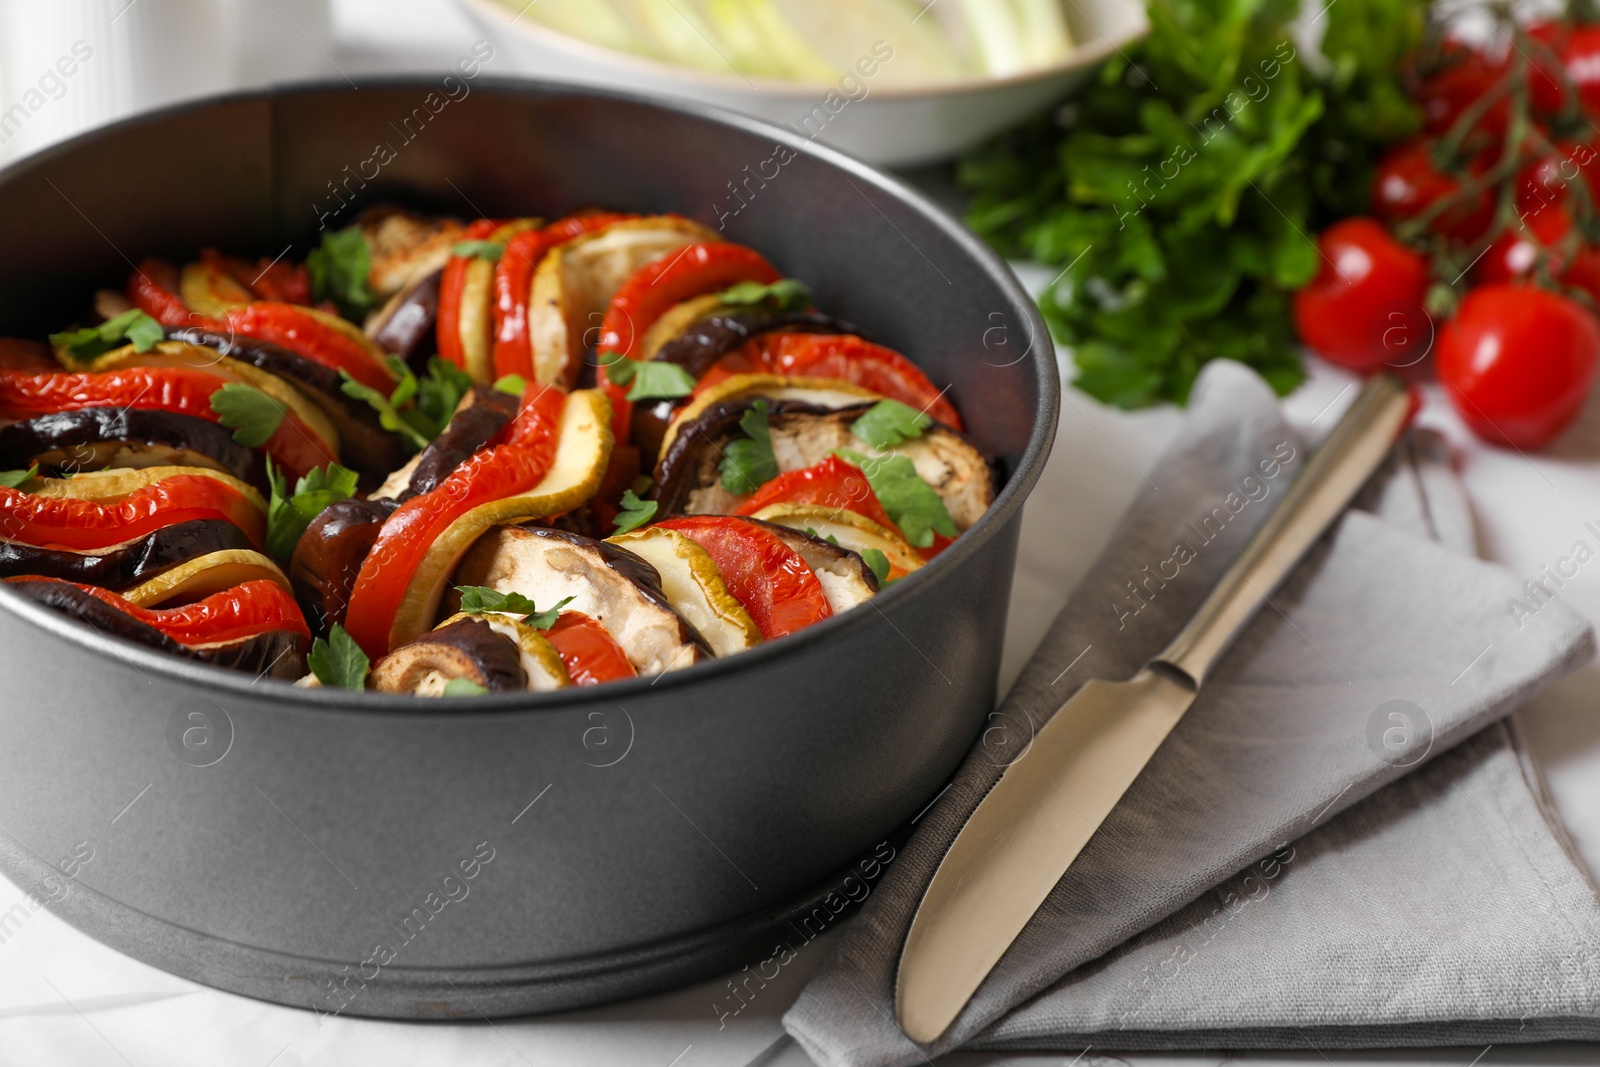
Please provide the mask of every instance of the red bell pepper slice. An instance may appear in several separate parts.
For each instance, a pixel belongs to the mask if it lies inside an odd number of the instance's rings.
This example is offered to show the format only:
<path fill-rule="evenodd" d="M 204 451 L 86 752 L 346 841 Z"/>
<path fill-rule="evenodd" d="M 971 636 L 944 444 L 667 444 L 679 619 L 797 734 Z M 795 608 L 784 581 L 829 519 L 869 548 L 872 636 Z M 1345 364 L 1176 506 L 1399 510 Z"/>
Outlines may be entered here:
<path fill-rule="evenodd" d="M 691 298 L 712 294 L 741 282 L 772 284 L 783 276 L 767 259 L 753 249 L 728 242 L 704 242 L 688 245 L 672 255 L 648 263 L 632 275 L 613 298 L 602 321 L 596 352 L 616 352 L 629 359 L 652 325 L 675 305 Z M 628 441 L 630 435 L 632 404 L 626 397 L 627 388 L 614 383 L 602 372 L 598 382 L 612 405 L 615 440 Z"/>
<path fill-rule="evenodd" d="M 240 528 L 257 548 L 263 544 L 267 526 L 261 509 L 235 487 L 216 478 L 197 474 L 170 476 L 135 490 L 120 500 L 106 503 L 85 499 L 43 496 L 0 486 L 0 536 L 38 547 L 93 551 L 140 538 L 168 526 L 199 519 L 223 519 Z"/>
<path fill-rule="evenodd" d="M 282 259 L 272 260 L 262 257 L 254 266 L 236 257 L 224 257 L 209 249 L 202 253 L 202 259 L 208 259 L 247 289 L 259 300 L 309 306 L 313 303 L 309 272 L 304 265 L 291 263 Z"/>
<path fill-rule="evenodd" d="M 361 568 L 352 592 L 345 625 L 348 632 L 373 659 L 388 653 L 390 633 L 410 583 L 432 544 L 458 519 L 480 505 L 530 490 L 542 479 L 552 463 L 558 439 L 557 430 L 566 395 L 557 389 L 532 387 L 524 395 L 519 413 L 509 428 L 504 442 L 482 449 L 463 462 L 434 489 L 402 504 L 384 523 Z"/>
<path fill-rule="evenodd" d="M 696 515 L 667 519 L 654 525 L 680 532 L 704 548 L 719 568 L 728 591 L 745 607 L 766 639 L 781 637 L 810 625 L 833 614 L 820 582 L 802 558 L 769 530 L 736 516 Z"/>
<path fill-rule="evenodd" d="M 639 217 L 623 213 L 594 213 L 563 218 L 540 229 L 521 232 L 510 240 L 496 267 L 493 283 L 493 370 L 497 377 L 516 373 L 531 380 L 534 374 L 532 345 L 528 325 L 528 306 L 536 270 L 546 254 L 559 245 L 618 221 Z M 441 314 L 444 305 L 441 279 Z"/>
<path fill-rule="evenodd" d="M 777 332 L 758 336 L 719 360 L 699 382 L 697 393 L 735 374 L 771 374 L 836 379 L 850 382 L 906 404 L 958 430 L 965 428 L 959 415 L 940 390 L 935 388 L 923 371 L 902 354 L 854 335 Z"/>
<path fill-rule="evenodd" d="M 192 311 L 181 296 L 178 271 L 171 264 L 155 259 L 146 259 L 138 265 L 126 286 L 126 295 L 130 302 L 164 326 L 170 328 L 202 327 L 211 328 L 217 325 L 206 317 Z"/>
<path fill-rule="evenodd" d="M 229 380 L 204 371 L 181 368 L 124 368 L 101 372 L 65 372 L 35 375 L 0 370 L 0 414 L 14 418 L 29 418 L 45 414 L 96 407 L 113 407 L 174 412 L 219 422 L 210 399 Z M 262 447 L 267 454 L 297 477 L 337 460 L 334 448 L 301 421 L 294 412 L 288 410 L 280 426 Z"/>
<path fill-rule="evenodd" d="M 179 607 L 151 609 L 139 606 L 106 589 L 78 583 L 69 583 L 142 623 L 155 629 L 179 644 L 190 647 L 228 644 L 272 632 L 292 632 L 309 640 L 311 635 L 300 608 L 279 583 L 265 579 L 248 581 Z M 12 582 L 39 582 L 60 580 L 33 576 L 20 576 L 6 580 Z"/>
<path fill-rule="evenodd" d="M 436 329 L 436 338 L 439 355 L 452 364 L 465 369 L 466 359 L 460 332 L 460 304 L 469 266 L 475 257 L 452 255 L 443 269 L 440 284 Z M 479 219 L 469 224 L 463 232 L 462 240 L 485 240 L 491 237 L 501 224 L 495 220 Z"/>
<path fill-rule="evenodd" d="M 346 371 L 359 382 L 378 390 L 387 396 L 394 386 L 394 379 L 388 368 L 375 358 L 372 349 L 351 333 L 344 330 L 322 312 L 288 303 L 261 301 L 227 311 L 224 327 L 245 336 L 276 344 L 333 369 Z"/>
<path fill-rule="evenodd" d="M 580 612 L 566 610 L 545 633 L 563 661 L 572 683 L 579 686 L 588 686 L 637 675 L 622 648 L 604 627 L 592 618 Z"/>

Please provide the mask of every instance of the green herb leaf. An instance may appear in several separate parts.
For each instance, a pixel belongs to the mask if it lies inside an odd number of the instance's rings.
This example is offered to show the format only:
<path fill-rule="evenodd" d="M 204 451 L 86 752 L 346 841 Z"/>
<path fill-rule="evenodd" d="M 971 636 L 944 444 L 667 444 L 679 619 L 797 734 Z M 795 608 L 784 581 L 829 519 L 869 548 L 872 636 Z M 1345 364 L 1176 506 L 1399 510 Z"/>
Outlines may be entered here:
<path fill-rule="evenodd" d="M 287 413 L 287 406 L 250 385 L 232 382 L 224 385 L 210 396 L 210 405 L 220 424 L 234 430 L 233 440 L 246 447 L 257 448 L 266 443 L 281 425 Z"/>
<path fill-rule="evenodd" d="M 812 294 L 808 286 L 797 279 L 785 278 L 770 284 L 748 281 L 735 284 L 718 294 L 721 304 L 730 307 L 750 307 L 763 306 L 776 311 L 802 311 L 812 306 Z"/>
<path fill-rule="evenodd" d="M 620 502 L 621 507 L 615 521 L 614 533 L 619 534 L 629 532 L 649 522 L 656 515 L 659 505 L 658 501 L 640 499 L 631 488 L 624 492 Z"/>
<path fill-rule="evenodd" d="M 487 688 L 464 678 L 456 678 L 448 681 L 443 690 L 443 695 L 449 697 L 469 697 L 485 695 L 489 692 Z"/>
<path fill-rule="evenodd" d="M 1366 212 L 1375 158 L 1385 145 L 1416 130 L 1421 116 L 1402 86 L 1402 63 L 1421 43 L 1427 5 L 1420 0 L 1340 0 L 1316 16 L 1324 31 L 1318 57 L 1297 44 L 1291 28 L 1304 5 L 1276 0 L 1166 0 L 1148 5 L 1149 33 L 1141 43 L 1104 65 L 1080 97 L 966 156 L 957 177 L 971 195 L 968 223 L 1006 255 L 1041 262 L 1056 276 L 1038 298 L 1045 320 L 1076 363 L 1075 388 L 1112 405 L 1136 407 L 1168 400 L 1184 402 L 1202 365 L 1221 357 L 1255 367 L 1281 393 L 1303 378 L 1291 311 L 1291 293 L 1311 279 L 1319 263 L 1313 236 L 1331 220 Z M 1002 366 L 1049 340 L 1028 336 L 1025 323 L 996 321 L 983 337 L 985 361 Z"/>
<path fill-rule="evenodd" d="M 880 588 L 885 587 L 889 580 L 890 565 L 885 553 L 878 549 L 872 548 L 867 548 L 862 550 L 861 554 L 864 561 L 872 572 Z"/>
<path fill-rule="evenodd" d="M 14 470 L 0 471 L 0 486 L 11 488 L 18 488 L 26 482 L 36 477 L 39 469 L 36 463 L 26 470 Z"/>
<path fill-rule="evenodd" d="M 320 246 L 309 253 L 306 264 L 311 283 L 313 298 L 318 301 L 332 299 L 345 316 L 354 320 L 379 303 L 368 284 L 372 261 L 366 240 L 359 227 L 353 226 L 342 230 L 325 232 Z"/>
<path fill-rule="evenodd" d="M 412 424 L 431 440 L 447 427 L 460 401 L 473 387 L 472 379 L 464 370 L 438 357 L 430 357 L 425 376 L 417 380 L 415 412 L 418 417 L 412 419 Z"/>
<path fill-rule="evenodd" d="M 468 240 L 459 242 L 453 246 L 452 251 L 455 256 L 482 259 L 493 262 L 499 260 L 505 251 L 506 243 L 502 241 L 482 240 Z"/>
<path fill-rule="evenodd" d="M 401 435 L 412 448 L 419 451 L 427 446 L 430 439 L 420 433 L 397 412 L 386 396 L 377 390 L 356 380 L 346 370 L 340 369 L 341 391 L 346 395 L 366 403 L 378 413 L 380 424 L 384 429 Z"/>
<path fill-rule="evenodd" d="M 696 384 L 695 378 L 684 368 L 674 363 L 653 360 L 647 361 L 632 360 L 614 352 L 605 352 L 598 355 L 599 364 L 605 368 L 607 377 L 612 383 L 621 386 L 631 385 L 625 397 L 631 401 L 644 399 L 673 398 L 691 395 Z"/>
<path fill-rule="evenodd" d="M 266 547 L 269 555 L 281 561 L 289 560 L 308 525 L 329 506 L 354 495 L 357 488 L 358 474 L 333 462 L 322 468 L 315 468 L 296 482 L 293 493 L 289 492 L 287 480 L 269 457 L 267 470 L 271 492 L 269 503 Z"/>
<path fill-rule="evenodd" d="M 527 380 L 520 374 L 507 374 L 497 379 L 493 384 L 493 388 L 498 391 L 519 397 L 523 395 L 527 387 Z"/>
<path fill-rule="evenodd" d="M 902 455 L 865 456 L 852 450 L 840 449 L 835 454 L 861 469 L 886 512 L 911 545 L 918 548 L 931 547 L 935 532 L 951 538 L 957 536 L 957 530 L 944 502 L 935 489 L 918 475 L 911 460 Z"/>
<path fill-rule="evenodd" d="M 306 661 L 312 673 L 324 686 L 362 691 L 370 666 L 370 660 L 360 647 L 341 625 L 335 623 L 327 639 L 316 638 Z"/>
<path fill-rule="evenodd" d="M 68 358 L 78 361 L 91 360 L 126 343 L 131 343 L 137 352 L 147 352 L 165 337 L 164 328 L 153 318 L 140 309 L 130 309 L 95 327 L 89 327 L 75 331 L 50 335 L 50 344 L 64 351 Z"/>
<path fill-rule="evenodd" d="M 457 586 L 457 592 L 462 596 L 460 609 L 463 613 L 478 615 L 491 613 L 518 616 L 527 624 L 541 630 L 549 629 L 556 620 L 560 610 L 573 600 L 572 596 L 563 599 L 552 608 L 540 612 L 532 600 L 517 592 L 504 593 L 489 587 L 473 586 Z"/>
<path fill-rule="evenodd" d="M 746 438 L 732 440 L 726 447 L 718 468 L 723 486 L 736 495 L 747 495 L 778 475 L 779 469 L 773 451 L 767 414 L 768 408 L 766 401 L 757 399 L 751 408 L 742 416 L 739 425 Z"/>
<path fill-rule="evenodd" d="M 851 433 L 875 449 L 886 450 L 918 437 L 934 422 L 930 416 L 896 400 L 886 399 L 876 404 L 851 424 Z"/>

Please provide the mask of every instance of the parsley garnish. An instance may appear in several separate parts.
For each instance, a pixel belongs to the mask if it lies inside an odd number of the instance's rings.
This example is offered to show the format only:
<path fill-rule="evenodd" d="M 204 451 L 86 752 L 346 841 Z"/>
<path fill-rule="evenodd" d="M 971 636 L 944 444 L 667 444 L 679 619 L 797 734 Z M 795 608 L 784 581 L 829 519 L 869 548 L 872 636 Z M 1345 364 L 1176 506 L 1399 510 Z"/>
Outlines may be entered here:
<path fill-rule="evenodd" d="M 934 422 L 930 416 L 896 400 L 886 399 L 874 405 L 851 424 L 851 432 L 858 438 L 877 450 L 886 450 L 901 444 L 906 440 L 919 437 Z"/>
<path fill-rule="evenodd" d="M 26 470 L 14 470 L 0 471 L 0 486 L 11 488 L 17 488 L 38 475 L 39 466 L 34 464 Z"/>
<path fill-rule="evenodd" d="M 561 609 L 575 598 L 571 596 L 565 598 L 549 609 L 540 612 L 531 599 L 517 592 L 504 593 L 489 587 L 473 586 L 458 586 L 456 591 L 461 594 L 461 612 L 468 614 L 479 615 L 488 613 L 520 616 L 526 624 L 541 630 L 547 630 L 554 624 Z"/>
<path fill-rule="evenodd" d="M 489 690 L 485 687 L 464 678 L 456 678 L 448 681 L 443 690 L 443 695 L 449 697 L 469 697 L 487 694 Z"/>
<path fill-rule="evenodd" d="M 945 504 L 934 488 L 918 475 L 911 460 L 902 455 L 864 456 L 852 450 L 842 449 L 835 453 L 861 469 L 873 491 L 891 519 L 914 547 L 925 548 L 933 545 L 935 532 L 951 538 L 957 536 L 957 530 Z"/>
<path fill-rule="evenodd" d="M 332 299 L 346 317 L 356 318 L 379 302 L 368 286 L 371 261 L 366 239 L 357 225 L 342 230 L 325 233 L 320 247 L 311 251 L 306 261 L 314 299 L 318 301 Z"/>
<path fill-rule="evenodd" d="M 644 361 L 629 359 L 612 350 L 598 354 L 599 364 L 605 368 L 607 378 L 615 385 L 631 387 L 625 397 L 631 401 L 647 399 L 684 397 L 691 394 L 696 384 L 695 378 L 684 368 L 674 363 L 654 360 Z"/>
<path fill-rule="evenodd" d="M 523 395 L 527 387 L 527 380 L 519 374 L 507 374 L 497 379 L 493 384 L 493 388 L 500 392 L 519 397 Z"/>
<path fill-rule="evenodd" d="M 211 395 L 210 405 L 222 426 L 235 430 L 232 436 L 235 442 L 250 448 L 258 448 L 272 437 L 287 416 L 287 406 L 252 386 L 237 382 L 225 384 Z"/>
<path fill-rule="evenodd" d="M 292 557 L 296 545 L 311 521 L 330 505 L 353 496 L 357 488 L 358 474 L 333 462 L 325 468 L 316 468 L 297 480 L 292 495 L 288 489 L 287 479 L 268 457 L 267 470 L 271 492 L 268 514 L 267 552 L 281 561 Z"/>
<path fill-rule="evenodd" d="M 873 574 L 880 588 L 884 587 L 888 582 L 888 576 L 890 572 L 890 565 L 885 554 L 881 550 L 873 548 L 865 548 L 860 553 L 864 561 Z"/>
<path fill-rule="evenodd" d="M 140 309 L 130 309 L 95 327 L 50 335 L 50 344 L 63 350 L 69 358 L 79 361 L 87 361 L 120 346 L 123 342 L 132 343 L 137 352 L 147 352 L 165 337 L 164 328 L 154 319 Z"/>
<path fill-rule="evenodd" d="M 341 389 L 347 396 L 364 401 L 377 412 L 383 428 L 401 435 L 412 448 L 420 451 L 447 426 L 459 401 L 472 387 L 471 379 L 463 370 L 437 357 L 430 358 L 426 377 L 419 380 L 402 359 L 390 356 L 389 363 L 398 380 L 394 389 L 387 398 L 378 390 L 357 381 L 347 371 L 341 370 Z"/>
<path fill-rule="evenodd" d="M 340 624 L 334 623 L 327 639 L 315 638 L 307 662 L 312 673 L 324 686 L 356 690 L 363 690 L 371 661 Z"/>
<path fill-rule="evenodd" d="M 756 400 L 751 408 L 741 417 L 739 426 L 747 437 L 731 441 L 724 450 L 723 458 L 719 464 L 722 484 L 729 492 L 740 495 L 752 493 L 763 484 L 778 475 L 779 469 L 773 451 L 765 400 Z"/>
<path fill-rule="evenodd" d="M 751 307 L 762 306 L 775 311 L 801 311 L 811 306 L 812 294 L 808 287 L 797 279 L 785 278 L 770 284 L 763 284 L 751 281 L 738 283 L 718 294 L 721 305 L 733 307 Z"/>
<path fill-rule="evenodd" d="M 656 515 L 659 505 L 657 500 L 644 500 L 637 496 L 631 488 L 624 492 L 620 502 L 621 508 L 615 520 L 614 533 L 618 534 L 630 532 L 647 523 Z"/>
<path fill-rule="evenodd" d="M 506 243 L 502 241 L 482 240 L 469 240 L 456 243 L 452 249 L 454 255 L 460 257 L 477 258 L 487 260 L 491 262 L 498 261 L 504 253 Z"/>

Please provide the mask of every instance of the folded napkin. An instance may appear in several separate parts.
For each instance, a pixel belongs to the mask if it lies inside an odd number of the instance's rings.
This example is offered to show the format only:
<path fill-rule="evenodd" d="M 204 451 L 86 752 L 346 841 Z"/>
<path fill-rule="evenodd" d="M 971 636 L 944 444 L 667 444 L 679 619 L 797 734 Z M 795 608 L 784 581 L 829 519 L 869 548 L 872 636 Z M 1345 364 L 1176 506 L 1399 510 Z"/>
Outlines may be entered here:
<path fill-rule="evenodd" d="M 912 1044 L 892 1021 L 897 955 L 922 892 L 954 835 L 1009 762 L 1026 758 L 1029 736 L 1088 677 L 1127 678 L 1182 627 L 1299 470 L 1304 452 L 1261 379 L 1236 364 L 1213 362 L 1198 380 L 1186 426 L 996 714 L 1003 728 L 987 730 L 784 1021 L 789 1033 L 824 1067 L 913 1064 L 958 1046 L 1016 1049 L 1286 1047 L 1536 1039 L 1600 1034 L 1600 913 L 1593 890 L 1539 809 L 1540 788 L 1504 726 L 1485 731 L 1540 687 L 1593 656 L 1588 624 L 1558 601 L 1513 614 L 1509 601 L 1527 597 L 1516 578 L 1458 551 L 1470 548 L 1471 518 L 1436 445 L 1414 435 L 1361 501 L 1384 517 L 1352 510 L 1312 553 L 1239 638 L 1186 715 L 943 1039 L 929 1047 Z"/>

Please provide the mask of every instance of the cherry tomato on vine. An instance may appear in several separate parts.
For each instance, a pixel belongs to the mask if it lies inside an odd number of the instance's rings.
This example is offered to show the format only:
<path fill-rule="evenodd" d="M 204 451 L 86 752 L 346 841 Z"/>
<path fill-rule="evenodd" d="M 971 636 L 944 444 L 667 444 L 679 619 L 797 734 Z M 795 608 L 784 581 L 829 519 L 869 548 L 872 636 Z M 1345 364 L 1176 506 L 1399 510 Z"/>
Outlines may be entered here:
<path fill-rule="evenodd" d="M 1437 374 L 1454 406 L 1472 431 L 1483 439 L 1522 448 L 1538 448 L 1549 442 L 1571 423 L 1586 402 L 1600 367 L 1600 326 L 1594 315 L 1569 298 L 1532 286 L 1496 284 L 1473 289 L 1462 301 L 1455 317 L 1441 329 L 1435 354 Z"/>
<path fill-rule="evenodd" d="M 1372 195 L 1374 213 L 1392 224 L 1403 223 L 1419 216 L 1445 197 L 1455 195 L 1461 184 L 1458 179 L 1437 169 L 1431 158 L 1432 140 L 1419 139 L 1401 143 L 1388 151 L 1377 165 Z M 1446 208 L 1429 222 L 1430 231 L 1467 243 L 1475 241 L 1488 231 L 1494 216 L 1493 200 L 1486 191 Z"/>
<path fill-rule="evenodd" d="M 1423 78 L 1415 94 L 1427 130 L 1438 135 L 1448 131 L 1468 108 L 1496 88 L 1509 71 L 1505 58 L 1492 58 L 1481 51 L 1458 41 L 1446 41 L 1444 51 L 1445 65 L 1439 70 Z M 1509 101 L 1503 97 L 1487 108 L 1476 126 L 1490 136 L 1505 132 L 1509 117 Z"/>
<path fill-rule="evenodd" d="M 1573 262 L 1563 275 L 1561 280 L 1565 285 L 1584 291 L 1595 303 L 1596 307 L 1600 307 L 1600 250 L 1590 245 L 1584 244 L 1579 247 L 1573 258 Z"/>
<path fill-rule="evenodd" d="M 1554 206 L 1524 215 L 1521 223 L 1513 225 L 1497 236 L 1473 269 L 1475 279 L 1481 284 L 1505 283 L 1523 278 L 1533 271 L 1543 256 L 1550 277 L 1559 277 L 1565 269 L 1565 260 L 1571 256 L 1565 245 L 1572 228 L 1571 216 L 1564 207 Z"/>
<path fill-rule="evenodd" d="M 1293 305 L 1295 323 L 1302 341 L 1333 363 L 1358 371 L 1372 371 L 1387 363 L 1402 367 L 1418 361 L 1432 341 L 1432 323 L 1422 306 L 1430 278 L 1427 259 L 1394 240 L 1377 221 L 1363 216 L 1336 222 L 1322 233 L 1318 243 L 1322 261 L 1318 274 L 1310 284 L 1295 294 Z"/>
<path fill-rule="evenodd" d="M 1600 115 L 1600 26 L 1574 27 L 1559 51 L 1567 75 L 1575 86 L 1584 109 L 1592 115 Z"/>
<path fill-rule="evenodd" d="M 1517 176 L 1516 206 L 1523 217 L 1537 211 L 1567 203 L 1572 197 L 1574 184 L 1581 179 L 1593 200 L 1600 203 L 1600 152 L 1593 144 L 1568 139 L 1555 142 L 1554 150 L 1527 164 Z"/>

